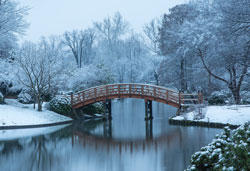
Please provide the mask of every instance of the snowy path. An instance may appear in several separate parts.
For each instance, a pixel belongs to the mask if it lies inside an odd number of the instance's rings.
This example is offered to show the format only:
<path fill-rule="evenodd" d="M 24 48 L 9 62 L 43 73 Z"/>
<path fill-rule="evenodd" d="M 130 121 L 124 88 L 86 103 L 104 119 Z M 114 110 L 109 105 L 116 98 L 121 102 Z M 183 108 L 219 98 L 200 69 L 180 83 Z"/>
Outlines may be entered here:
<path fill-rule="evenodd" d="M 14 100 L 6 100 L 6 101 L 8 105 L 0 105 L 0 126 L 7 126 L 26 125 L 30 125 L 47 124 L 51 123 L 67 121 L 72 120 L 72 119 L 62 115 L 57 114 L 51 111 L 44 109 L 44 111 L 40 112 L 37 111 L 33 109 L 31 105 L 24 105 L 19 103 Z"/>
<path fill-rule="evenodd" d="M 241 125 L 248 121 L 250 121 L 250 105 L 234 105 L 230 106 L 208 106 L 206 110 L 205 117 L 204 119 L 196 120 L 198 121 L 214 123 L 219 123 L 235 125 Z M 174 117 L 173 120 L 194 120 L 195 113 L 194 112 L 190 112 L 184 115 Z"/>

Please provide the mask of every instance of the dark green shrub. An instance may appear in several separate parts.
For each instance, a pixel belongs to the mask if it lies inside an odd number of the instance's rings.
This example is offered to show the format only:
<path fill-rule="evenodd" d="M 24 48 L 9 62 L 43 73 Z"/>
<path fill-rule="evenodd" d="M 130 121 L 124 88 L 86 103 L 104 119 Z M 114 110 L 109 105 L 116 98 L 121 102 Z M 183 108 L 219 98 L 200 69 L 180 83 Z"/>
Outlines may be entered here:
<path fill-rule="evenodd" d="M 55 97 L 49 102 L 50 106 L 50 110 L 54 111 L 54 112 L 68 116 L 72 115 L 71 114 L 71 107 L 70 98 L 65 96 L 57 96 Z"/>
<path fill-rule="evenodd" d="M 233 101 L 234 101 L 232 97 L 231 92 L 225 91 L 226 90 L 222 90 L 220 91 L 214 91 L 208 99 L 209 106 L 210 105 L 220 105 L 233 103 Z"/>
<path fill-rule="evenodd" d="M 214 96 L 210 97 L 208 101 L 209 105 L 216 105 L 221 104 L 219 105 L 224 104 L 225 104 L 225 102 L 224 97 L 220 96 Z"/>
<path fill-rule="evenodd" d="M 93 103 L 95 104 L 91 104 L 86 106 L 82 108 L 83 113 L 91 115 L 96 114 L 100 114 L 104 113 L 104 109 L 102 103 Z"/>

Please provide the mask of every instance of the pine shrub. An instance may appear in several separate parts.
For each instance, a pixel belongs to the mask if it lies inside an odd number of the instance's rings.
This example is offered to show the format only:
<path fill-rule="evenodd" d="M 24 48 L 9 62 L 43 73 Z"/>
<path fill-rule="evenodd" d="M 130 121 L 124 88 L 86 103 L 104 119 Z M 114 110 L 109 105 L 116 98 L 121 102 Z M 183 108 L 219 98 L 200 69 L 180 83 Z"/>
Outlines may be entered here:
<path fill-rule="evenodd" d="M 70 98 L 66 96 L 56 96 L 49 102 L 50 106 L 50 110 L 54 111 L 54 112 L 68 116 L 70 116 L 71 112 L 71 107 Z"/>
<path fill-rule="evenodd" d="M 104 113 L 104 109 L 102 103 L 93 103 L 95 104 L 91 104 L 86 106 L 82 108 L 83 113 L 90 115 L 96 114 L 100 114 Z"/>
<path fill-rule="evenodd" d="M 237 129 L 232 131 L 226 126 L 223 133 L 216 136 L 212 143 L 205 147 L 202 147 L 200 151 L 192 155 L 191 160 L 191 164 L 186 171 L 194 171 L 198 170 L 211 171 L 209 170 L 218 171 L 224 171 L 233 170 L 238 171 L 236 170 L 246 171 L 250 170 L 250 121 Z"/>

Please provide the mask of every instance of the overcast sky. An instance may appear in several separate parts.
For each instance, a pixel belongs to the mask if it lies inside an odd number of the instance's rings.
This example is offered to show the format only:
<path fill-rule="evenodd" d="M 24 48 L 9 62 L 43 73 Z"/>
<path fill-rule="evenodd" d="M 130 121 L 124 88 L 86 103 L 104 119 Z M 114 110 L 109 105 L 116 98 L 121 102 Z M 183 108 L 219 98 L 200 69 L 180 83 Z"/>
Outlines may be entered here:
<path fill-rule="evenodd" d="M 131 27 L 137 32 L 142 32 L 142 26 L 153 18 L 161 16 L 164 13 L 168 12 L 168 9 L 176 5 L 187 1 L 185 0 L 21 0 L 21 5 L 28 5 L 31 9 L 27 18 L 27 21 L 31 24 L 27 31 L 27 35 L 22 38 L 25 40 L 38 41 L 41 36 L 48 36 L 54 34 L 58 35 L 66 31 L 70 31 L 74 29 L 85 29 L 91 26 L 94 21 L 102 21 L 102 19 L 108 16 L 112 16 L 115 12 L 119 11 L 124 18 L 129 22 Z"/>

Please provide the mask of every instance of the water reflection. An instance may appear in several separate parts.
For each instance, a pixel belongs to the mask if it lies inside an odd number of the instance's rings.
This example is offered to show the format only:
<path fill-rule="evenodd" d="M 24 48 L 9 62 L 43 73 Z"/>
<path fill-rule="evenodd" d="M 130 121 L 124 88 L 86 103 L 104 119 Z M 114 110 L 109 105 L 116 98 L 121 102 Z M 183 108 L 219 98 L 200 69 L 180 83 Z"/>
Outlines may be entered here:
<path fill-rule="evenodd" d="M 43 135 L 10 140 L 0 141 L 0 162 L 1 170 L 6 171 L 51 171 L 72 171 L 84 170 L 91 171 L 118 171 L 127 171 L 140 170 L 149 171 L 182 170 L 189 164 L 190 156 L 201 147 L 209 143 L 216 133 L 222 132 L 220 129 L 193 127 L 185 127 L 168 125 L 168 117 L 173 114 L 175 109 L 162 104 L 156 103 L 153 104 L 153 111 L 154 119 L 151 121 L 144 121 L 144 116 L 143 101 L 133 100 L 123 100 L 119 101 L 114 101 L 112 105 L 113 119 L 104 122 L 100 120 L 94 121 L 90 121 L 85 123 L 81 122 L 76 123 L 57 131 Z"/>

